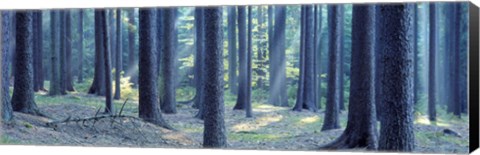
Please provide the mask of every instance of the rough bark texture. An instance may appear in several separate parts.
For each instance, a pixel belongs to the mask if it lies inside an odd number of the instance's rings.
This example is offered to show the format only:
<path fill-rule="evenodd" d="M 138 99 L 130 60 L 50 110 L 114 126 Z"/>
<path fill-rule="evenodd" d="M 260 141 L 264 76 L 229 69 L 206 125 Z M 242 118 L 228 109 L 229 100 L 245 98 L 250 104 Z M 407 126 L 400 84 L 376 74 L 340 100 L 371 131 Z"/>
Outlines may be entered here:
<path fill-rule="evenodd" d="M 103 51 L 104 53 L 103 38 L 104 38 L 102 25 L 101 26 L 102 23 L 99 12 L 100 10 L 96 9 L 94 13 L 95 19 L 95 64 L 94 77 L 93 82 L 90 88 L 88 93 L 91 94 L 96 94 L 101 96 L 105 95 L 105 67 L 103 67 L 104 63 L 104 56 Z"/>
<path fill-rule="evenodd" d="M 66 17 L 65 19 L 66 10 L 61 10 L 59 11 L 60 21 L 59 19 L 60 25 L 60 29 L 59 27 L 60 33 L 60 41 L 59 39 L 60 45 L 59 53 L 60 69 L 59 79 L 60 87 L 60 94 L 63 95 L 67 94 L 66 89 L 66 84 L 67 80 L 66 78 L 67 74 L 66 59 L 66 43 L 67 45 L 66 29 L 65 25 L 66 23 Z"/>
<path fill-rule="evenodd" d="M 102 31 L 104 38 L 102 39 L 103 43 L 103 54 L 104 58 L 103 65 L 105 72 L 104 71 L 105 77 L 105 83 L 104 83 L 106 90 L 106 95 L 105 93 L 106 100 L 106 104 L 104 113 L 111 114 L 115 113 L 114 112 L 114 108 L 112 100 L 112 88 L 111 67 L 111 63 L 110 58 L 111 58 L 110 54 L 109 37 L 110 37 L 108 29 L 108 21 L 107 14 L 105 10 L 101 10 L 100 13 L 101 19 Z"/>
<path fill-rule="evenodd" d="M 84 79 L 83 78 L 83 36 L 83 18 L 84 10 L 82 9 L 79 10 L 78 23 L 78 31 L 79 39 L 77 45 L 78 45 L 79 59 L 79 64 L 78 79 L 78 83 L 82 83 Z"/>
<path fill-rule="evenodd" d="M 413 14 L 414 4 L 381 4 L 377 10 L 379 28 L 377 32 L 380 41 L 377 45 L 382 53 L 380 59 L 383 63 L 384 67 L 382 71 L 382 77 L 381 81 L 382 85 L 382 108 L 383 112 L 381 122 L 379 142 L 379 150 L 386 151 L 413 151 L 414 147 L 413 116 L 413 44 L 412 40 L 413 34 Z"/>
<path fill-rule="evenodd" d="M 284 106 L 288 106 L 288 100 L 286 83 L 287 85 L 286 78 L 286 68 L 285 47 L 285 43 L 286 11 L 286 6 L 278 6 L 276 10 L 276 17 L 275 32 L 271 33 L 277 37 L 272 38 L 272 49 L 270 52 L 270 81 L 270 91 L 269 102 L 274 105 Z"/>
<path fill-rule="evenodd" d="M 52 51 L 51 49 L 50 56 L 50 69 L 51 73 L 50 78 L 50 82 L 49 95 L 53 96 L 56 95 L 60 95 L 59 70 L 59 55 L 58 40 L 59 40 L 58 25 L 59 21 L 58 20 L 58 11 L 54 10 L 50 10 L 50 18 L 51 24 L 50 22 L 51 28 L 51 44 L 50 44 Z"/>
<path fill-rule="evenodd" d="M 371 5 L 360 5 L 353 5 L 352 20 L 352 56 L 350 92 L 350 103 L 348 107 L 348 120 L 346 128 L 341 136 L 330 144 L 323 146 L 323 148 L 330 149 L 366 148 L 370 150 L 375 150 L 377 147 L 376 122 L 374 94 L 374 41 L 375 33 L 374 26 L 375 8 Z"/>
<path fill-rule="evenodd" d="M 338 69 L 340 58 L 340 43 L 341 39 L 339 35 L 340 31 L 340 27 L 342 27 L 339 15 L 340 15 L 341 6 L 337 5 L 329 5 L 328 8 L 329 45 L 330 43 L 328 55 L 329 60 L 328 75 L 327 98 L 325 113 L 325 118 L 324 123 L 322 127 L 322 131 L 340 128 L 339 121 L 339 101 L 340 93 L 338 89 L 338 85 L 340 84 L 339 80 L 340 74 Z"/>
<path fill-rule="evenodd" d="M 223 82 L 223 45 L 222 14 L 222 10 L 218 7 L 205 8 L 205 37 L 209 39 L 205 39 L 205 55 L 207 55 L 205 63 L 204 71 L 205 75 L 205 85 L 204 89 L 205 95 L 205 106 L 205 113 L 203 146 L 206 148 L 221 148 L 227 146 L 227 139 L 224 118 L 224 102 L 223 97 L 224 93 Z"/>
<path fill-rule="evenodd" d="M 72 63 L 72 31 L 71 33 L 72 26 L 71 22 L 72 23 L 71 19 L 72 19 L 70 10 L 66 11 L 65 12 L 65 34 L 65 44 L 65 64 L 66 74 L 65 81 L 66 79 L 65 87 L 66 91 L 75 91 L 73 85 Z"/>
<path fill-rule="evenodd" d="M 116 49 L 115 74 L 115 92 L 114 99 L 120 99 L 121 95 L 120 84 L 121 74 L 120 74 L 123 69 L 122 68 L 122 52 L 122 33 L 121 14 L 121 9 L 117 9 L 116 12 Z"/>
<path fill-rule="evenodd" d="M 170 129 L 172 129 L 163 118 L 161 113 L 160 108 L 158 101 L 158 94 L 156 70 L 155 68 L 156 64 L 157 55 L 155 51 L 155 43 L 154 28 L 153 20 L 155 16 L 154 10 L 150 9 L 146 9 L 142 8 L 139 12 L 139 36 L 142 40 L 139 43 L 139 60 L 138 64 L 139 68 L 139 77 L 138 81 L 139 93 L 139 117 L 143 119 L 148 122 Z"/>
<path fill-rule="evenodd" d="M 199 7 L 198 7 L 196 8 L 195 9 L 195 20 L 196 36 L 195 45 L 196 43 L 195 71 L 196 96 L 194 105 L 196 105 L 196 106 L 199 110 L 195 117 L 200 119 L 204 119 L 204 94 L 203 90 L 204 84 L 204 75 L 203 71 L 205 59 L 204 55 L 205 51 L 204 42 L 205 42 L 205 38 L 204 17 L 204 9 Z"/>
<path fill-rule="evenodd" d="M 436 121 L 436 109 L 435 111 L 436 100 L 435 93 L 436 95 L 435 74 L 436 67 L 435 63 L 437 50 L 437 36 L 436 36 L 438 32 L 436 24 L 437 22 L 436 10 L 436 6 L 434 3 L 430 3 L 430 7 L 429 11 L 430 15 L 430 32 L 429 36 L 430 38 L 429 42 L 430 46 L 429 55 L 429 71 L 428 76 L 429 74 L 428 81 L 428 117 L 430 121 Z"/>
<path fill-rule="evenodd" d="M 16 65 L 15 79 L 13 93 L 11 103 L 14 111 L 36 115 L 44 116 L 38 109 L 36 104 L 34 100 L 33 79 L 32 50 L 33 44 L 32 39 L 33 35 L 32 28 L 32 21 L 33 13 L 30 11 L 16 11 L 15 17 L 17 21 L 16 28 L 17 33 L 16 38 L 16 58 L 15 67 Z"/>
<path fill-rule="evenodd" d="M 2 11 L 0 17 L 1 24 L 0 25 L 1 32 L 0 35 L 1 40 L 0 44 L 1 54 L 0 58 L 1 66 L 0 71 L 1 75 L 0 92 L 0 98 L 2 103 L 0 105 L 0 115 L 1 119 L 0 120 L 0 124 L 3 124 L 3 122 L 10 122 L 13 118 L 13 111 L 12 106 L 10 101 L 9 86 L 9 73 L 8 75 L 9 67 L 9 50 L 11 49 L 9 45 L 10 43 L 10 32 L 11 26 L 10 28 L 11 13 L 6 11 Z"/>
<path fill-rule="evenodd" d="M 236 27 L 236 19 L 237 17 L 236 12 L 236 8 L 232 6 L 228 8 L 228 36 L 229 66 L 228 70 L 229 76 L 229 88 L 231 93 L 233 94 L 237 94 L 238 89 L 237 84 L 237 55 L 237 43 L 236 36 L 237 38 Z"/>
<path fill-rule="evenodd" d="M 164 27 L 162 44 L 163 50 L 162 49 L 161 66 L 160 89 L 160 103 L 162 112 L 169 114 L 173 114 L 177 112 L 176 110 L 175 87 L 174 79 L 175 71 L 175 59 L 174 61 L 175 55 L 175 25 L 174 27 L 175 21 L 175 16 L 176 8 L 166 8 L 162 11 L 163 19 L 163 25 Z"/>
<path fill-rule="evenodd" d="M 238 93 L 236 103 L 233 109 L 236 110 L 243 110 L 248 101 L 247 100 L 249 95 L 247 89 L 248 75 L 247 77 L 248 64 L 247 55 L 248 57 L 247 46 L 247 40 L 246 31 L 247 27 L 246 22 L 246 13 L 245 6 L 239 6 L 237 7 L 238 13 L 238 22 L 239 50 L 239 69 L 238 67 L 239 72 L 239 76 Z"/>

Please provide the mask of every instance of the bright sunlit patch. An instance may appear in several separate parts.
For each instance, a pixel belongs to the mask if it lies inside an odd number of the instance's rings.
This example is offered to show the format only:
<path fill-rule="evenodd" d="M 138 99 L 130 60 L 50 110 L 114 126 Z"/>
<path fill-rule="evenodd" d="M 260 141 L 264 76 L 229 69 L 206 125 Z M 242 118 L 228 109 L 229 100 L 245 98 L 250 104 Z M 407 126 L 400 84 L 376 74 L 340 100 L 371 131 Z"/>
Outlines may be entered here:
<path fill-rule="evenodd" d="M 261 127 L 263 127 L 268 125 L 271 123 L 282 121 L 283 117 L 282 115 L 272 115 L 274 116 L 269 115 L 271 116 L 266 116 L 260 117 L 254 120 L 255 121 L 250 121 L 242 123 L 237 124 L 232 127 L 232 130 L 236 132 L 243 131 L 251 131 L 259 129 Z"/>
<path fill-rule="evenodd" d="M 277 111 L 285 109 L 286 108 L 281 107 L 277 107 L 272 105 L 264 104 L 256 104 L 255 106 L 254 104 L 253 111 L 256 112 L 270 112 Z"/>
<path fill-rule="evenodd" d="M 302 124 L 306 124 L 313 123 L 319 120 L 320 118 L 317 116 L 311 116 L 313 117 L 308 117 L 302 118 L 299 122 Z"/>

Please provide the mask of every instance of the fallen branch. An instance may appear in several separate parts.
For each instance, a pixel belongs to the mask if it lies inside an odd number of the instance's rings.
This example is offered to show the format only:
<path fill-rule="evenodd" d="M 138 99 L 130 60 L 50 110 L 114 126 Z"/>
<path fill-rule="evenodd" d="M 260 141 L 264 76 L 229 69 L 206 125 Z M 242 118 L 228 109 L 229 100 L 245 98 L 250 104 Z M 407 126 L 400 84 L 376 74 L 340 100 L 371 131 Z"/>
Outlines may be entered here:
<path fill-rule="evenodd" d="M 129 118 L 142 121 L 141 119 L 133 116 L 121 115 L 101 115 L 99 116 L 83 118 L 76 118 L 72 119 L 71 117 L 66 118 L 68 119 L 57 121 L 47 122 L 46 125 L 50 127 L 55 127 L 55 125 L 63 123 L 76 122 L 76 123 L 81 122 L 83 124 L 88 121 L 94 121 L 94 122 L 98 121 L 102 119 L 113 118 Z"/>

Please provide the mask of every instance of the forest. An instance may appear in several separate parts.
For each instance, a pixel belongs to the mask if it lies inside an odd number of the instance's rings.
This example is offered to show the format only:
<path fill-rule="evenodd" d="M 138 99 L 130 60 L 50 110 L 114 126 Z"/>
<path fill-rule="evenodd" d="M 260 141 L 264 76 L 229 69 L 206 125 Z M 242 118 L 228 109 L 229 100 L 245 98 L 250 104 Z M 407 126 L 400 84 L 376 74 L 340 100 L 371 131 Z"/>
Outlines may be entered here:
<path fill-rule="evenodd" d="M 135 147 L 256 149 L 265 150 L 320 150 L 443 153 L 467 153 L 469 146 L 469 126 L 467 92 L 468 28 L 468 2 L 421 2 L 415 3 L 327 4 L 185 7 L 54 9 L 36 10 L 2 10 L 0 18 L 1 75 L 0 104 L 1 123 L 0 144 Z"/>

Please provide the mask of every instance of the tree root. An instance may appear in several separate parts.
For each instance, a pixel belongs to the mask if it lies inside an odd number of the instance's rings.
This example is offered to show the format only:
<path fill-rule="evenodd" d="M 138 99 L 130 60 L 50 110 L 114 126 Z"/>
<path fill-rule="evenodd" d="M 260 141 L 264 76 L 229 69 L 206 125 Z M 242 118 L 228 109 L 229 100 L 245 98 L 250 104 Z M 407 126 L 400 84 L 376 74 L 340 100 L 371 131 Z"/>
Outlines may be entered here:
<path fill-rule="evenodd" d="M 319 149 L 326 150 L 336 150 L 347 149 L 360 148 L 364 148 L 368 150 L 376 150 L 377 148 L 376 144 L 369 144 L 368 139 L 368 138 L 360 136 L 360 135 L 355 136 L 347 134 L 342 134 L 341 136 L 332 142 L 319 147 Z"/>

